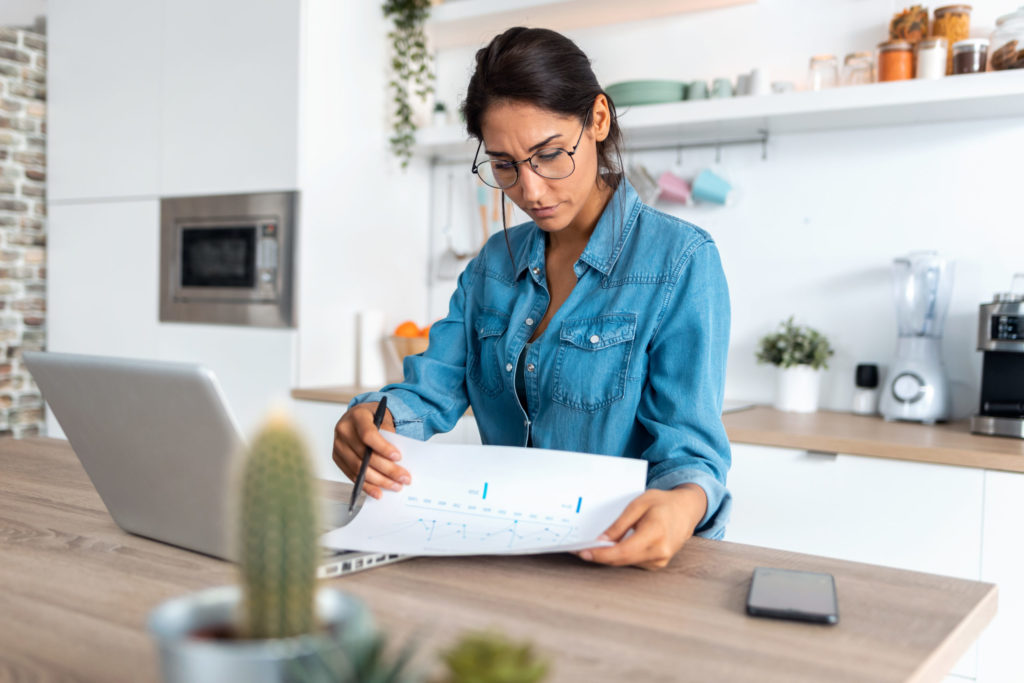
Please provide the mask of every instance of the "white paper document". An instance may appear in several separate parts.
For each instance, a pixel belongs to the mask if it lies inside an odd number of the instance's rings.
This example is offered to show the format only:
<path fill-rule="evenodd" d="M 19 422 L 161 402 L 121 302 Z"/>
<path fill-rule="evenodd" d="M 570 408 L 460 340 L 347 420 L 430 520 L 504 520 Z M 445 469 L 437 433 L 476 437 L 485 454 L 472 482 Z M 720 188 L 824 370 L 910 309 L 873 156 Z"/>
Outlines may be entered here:
<path fill-rule="evenodd" d="M 647 465 L 645 460 L 531 448 L 438 444 L 418 441 L 388 432 L 381 433 L 402 452 L 401 465 L 409 471 L 413 483 L 398 492 L 384 490 L 381 500 L 367 498 L 360 512 L 345 526 L 325 534 L 320 541 L 329 548 L 420 555 L 526 554 L 575 550 L 612 544 L 595 540 L 645 488 Z"/>

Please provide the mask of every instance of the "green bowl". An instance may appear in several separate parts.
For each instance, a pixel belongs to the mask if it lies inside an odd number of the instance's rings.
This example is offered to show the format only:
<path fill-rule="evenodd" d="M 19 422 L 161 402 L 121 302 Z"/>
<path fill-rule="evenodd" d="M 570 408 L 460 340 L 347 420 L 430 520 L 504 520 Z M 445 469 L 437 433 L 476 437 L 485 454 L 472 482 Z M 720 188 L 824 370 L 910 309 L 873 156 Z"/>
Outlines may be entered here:
<path fill-rule="evenodd" d="M 607 86 L 605 90 L 616 106 L 631 106 L 679 101 L 685 98 L 686 86 L 683 82 L 667 80 L 641 80 L 621 82 Z"/>

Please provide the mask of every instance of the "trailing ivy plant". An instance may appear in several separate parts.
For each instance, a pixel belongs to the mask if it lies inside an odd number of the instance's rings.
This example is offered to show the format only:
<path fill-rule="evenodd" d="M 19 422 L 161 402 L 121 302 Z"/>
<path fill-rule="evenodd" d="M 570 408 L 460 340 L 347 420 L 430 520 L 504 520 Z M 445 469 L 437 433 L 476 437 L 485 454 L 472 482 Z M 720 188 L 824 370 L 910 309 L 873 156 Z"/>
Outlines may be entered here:
<path fill-rule="evenodd" d="M 407 166 L 411 157 L 417 127 L 412 117 L 413 112 L 409 97 L 415 96 L 423 100 L 433 91 L 434 74 L 431 68 L 431 57 L 428 51 L 423 27 L 430 13 L 431 0 L 385 0 L 383 7 L 384 16 L 393 20 L 393 29 L 388 34 L 392 48 L 391 63 L 393 75 L 390 84 L 394 105 L 393 128 L 394 133 L 390 140 L 392 150 L 401 161 L 403 169 Z"/>
<path fill-rule="evenodd" d="M 758 362 L 772 364 L 786 369 L 798 365 L 809 365 L 815 370 L 828 368 L 827 359 L 835 354 L 829 342 L 820 332 L 809 327 L 795 325 L 793 316 L 781 323 L 777 332 L 763 337 L 760 341 L 756 355 Z"/>

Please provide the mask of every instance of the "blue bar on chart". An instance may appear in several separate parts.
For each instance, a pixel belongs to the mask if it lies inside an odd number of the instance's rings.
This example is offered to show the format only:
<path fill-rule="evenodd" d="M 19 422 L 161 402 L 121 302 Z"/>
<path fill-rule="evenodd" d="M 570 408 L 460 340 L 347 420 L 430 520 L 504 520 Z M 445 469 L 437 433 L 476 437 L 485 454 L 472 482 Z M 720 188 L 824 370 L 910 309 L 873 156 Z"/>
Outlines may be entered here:
<path fill-rule="evenodd" d="M 579 497 L 576 509 L 576 510 L 577 515 L 580 511 L 582 502 L 582 497 Z"/>
<path fill-rule="evenodd" d="M 482 497 L 485 501 L 487 494 L 488 484 L 489 483 L 485 482 L 484 485 Z"/>

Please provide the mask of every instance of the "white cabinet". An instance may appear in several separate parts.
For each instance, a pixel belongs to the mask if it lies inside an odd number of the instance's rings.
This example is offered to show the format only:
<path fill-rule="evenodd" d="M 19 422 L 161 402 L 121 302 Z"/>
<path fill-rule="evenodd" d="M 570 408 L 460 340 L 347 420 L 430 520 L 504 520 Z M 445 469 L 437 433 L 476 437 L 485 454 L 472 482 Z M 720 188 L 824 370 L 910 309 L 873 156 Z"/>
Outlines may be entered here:
<path fill-rule="evenodd" d="M 164 7 L 161 113 L 161 195 L 167 196 L 295 189 L 298 183 L 299 49 L 301 4 L 290 0 L 265 0 L 255 3 L 238 0 L 166 0 Z"/>
<path fill-rule="evenodd" d="M 733 464 L 727 480 L 735 501 L 726 540 L 977 580 L 981 579 L 979 567 L 985 471 L 981 470 L 848 455 L 815 454 L 789 449 L 733 444 Z M 954 675 L 973 677 L 976 665 L 976 648 L 972 648 L 953 670 Z M 842 608 L 842 590 L 840 585 L 840 612 Z"/>
<path fill-rule="evenodd" d="M 1024 533 L 1021 528 L 1024 521 L 1024 474 L 988 471 L 985 474 L 985 492 L 983 546 L 981 568 L 982 580 L 996 583 L 999 591 L 997 615 L 980 639 L 978 681 L 985 683 L 1018 683 L 1024 680 L 1024 662 L 1021 657 L 1021 647 L 1024 636 Z"/>
<path fill-rule="evenodd" d="M 298 185 L 301 4 L 289 0 L 271 0 L 255 3 L 233 0 L 101 0 L 85 3 L 74 0 L 53 0 L 49 13 L 49 200 L 54 201 L 233 193 L 295 189 Z"/>
<path fill-rule="evenodd" d="M 159 195 L 161 18 L 161 0 L 50 0 L 48 15 L 48 171 L 47 192 L 49 201 L 90 198 L 151 197 Z"/>

